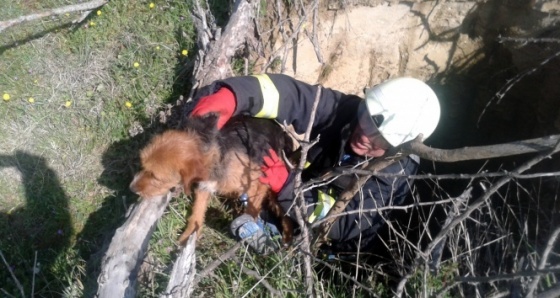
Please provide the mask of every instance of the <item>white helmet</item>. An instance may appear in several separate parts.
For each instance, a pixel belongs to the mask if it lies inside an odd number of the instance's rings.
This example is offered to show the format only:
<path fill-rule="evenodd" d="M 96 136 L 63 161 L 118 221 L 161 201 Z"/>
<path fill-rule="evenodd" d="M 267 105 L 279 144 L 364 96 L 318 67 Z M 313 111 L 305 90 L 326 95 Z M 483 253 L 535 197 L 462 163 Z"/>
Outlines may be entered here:
<path fill-rule="evenodd" d="M 396 78 L 384 82 L 366 91 L 366 97 L 365 102 L 370 115 L 371 122 L 376 126 L 383 137 L 393 146 L 397 146 L 415 138 L 421 133 L 425 139 L 431 135 L 437 126 L 440 116 L 440 106 L 437 97 L 432 89 L 426 84 L 420 80 L 412 78 Z M 375 122 L 382 122 L 379 125 Z"/>

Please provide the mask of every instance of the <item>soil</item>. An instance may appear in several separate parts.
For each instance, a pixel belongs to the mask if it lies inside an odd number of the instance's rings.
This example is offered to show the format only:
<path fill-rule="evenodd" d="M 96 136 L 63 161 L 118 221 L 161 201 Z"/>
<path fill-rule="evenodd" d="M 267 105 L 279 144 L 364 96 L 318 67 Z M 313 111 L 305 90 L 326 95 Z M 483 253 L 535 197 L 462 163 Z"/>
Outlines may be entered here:
<path fill-rule="evenodd" d="M 434 88 L 440 100 L 443 112 L 438 129 L 427 142 L 442 148 L 448 148 L 505 142 L 557 133 L 560 129 L 560 92 L 556 74 L 560 66 L 557 58 L 560 47 L 559 37 L 560 5 L 559 1 L 530 0 L 453 1 L 325 1 L 320 4 L 318 16 L 314 27 L 311 10 L 297 35 L 298 18 L 272 34 L 274 49 L 272 56 L 284 57 L 280 65 L 266 71 L 281 72 L 310 83 L 315 83 L 344 92 L 362 95 L 364 89 L 392 77 L 409 76 L 424 80 Z M 555 37 L 556 42 L 537 42 Z M 499 39 L 502 37 L 519 40 L 510 41 Z M 259 62 L 256 67 L 262 67 L 265 62 Z"/>

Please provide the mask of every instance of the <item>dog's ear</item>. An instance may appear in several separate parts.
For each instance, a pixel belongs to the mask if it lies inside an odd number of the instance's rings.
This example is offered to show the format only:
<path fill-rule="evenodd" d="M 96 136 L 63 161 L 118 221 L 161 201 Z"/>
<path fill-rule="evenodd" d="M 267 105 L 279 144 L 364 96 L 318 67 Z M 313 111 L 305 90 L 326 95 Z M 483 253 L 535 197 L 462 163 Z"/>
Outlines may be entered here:
<path fill-rule="evenodd" d="M 217 125 L 219 117 L 219 113 L 210 113 L 200 116 L 193 116 L 188 118 L 185 124 L 184 129 L 188 131 L 193 131 L 200 135 L 203 141 L 208 144 L 213 142 L 216 138 L 219 132 Z"/>

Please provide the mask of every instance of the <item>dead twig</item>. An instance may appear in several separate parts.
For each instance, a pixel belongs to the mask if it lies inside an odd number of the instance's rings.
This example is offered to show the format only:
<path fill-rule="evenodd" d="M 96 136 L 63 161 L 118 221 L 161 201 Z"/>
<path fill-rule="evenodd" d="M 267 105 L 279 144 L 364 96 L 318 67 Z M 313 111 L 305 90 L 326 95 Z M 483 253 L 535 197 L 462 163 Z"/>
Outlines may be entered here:
<path fill-rule="evenodd" d="M 449 232 L 466 219 L 476 210 L 477 210 L 495 193 L 504 185 L 509 182 L 512 178 L 508 177 L 503 177 L 488 189 L 461 214 L 455 217 L 449 224 L 444 226 L 436 236 L 427 246 L 423 251 L 417 253 L 412 267 L 406 275 L 401 278 L 396 290 L 395 296 L 401 297 L 404 291 L 404 288 L 409 278 L 413 275 L 417 268 L 421 265 L 422 261 L 427 259 L 430 253 L 439 242 L 447 236 Z M 549 157 L 560 150 L 560 141 L 557 141 L 555 146 L 531 159 L 517 168 L 514 172 L 521 173 L 529 169 L 543 160 Z"/>
<path fill-rule="evenodd" d="M 260 276 L 256 271 L 246 268 L 248 267 L 242 266 L 241 268 L 242 272 L 259 280 L 259 281 L 273 296 L 275 295 L 281 297 L 283 296 L 283 293 L 273 287 L 266 281 L 264 277 Z"/>
<path fill-rule="evenodd" d="M 518 83 L 524 78 L 532 74 L 552 60 L 560 56 L 560 50 L 542 61 L 538 65 L 518 74 L 511 79 L 509 79 L 505 85 L 490 99 L 482 111 L 478 119 L 477 124 L 478 125 L 489 106 L 495 101 L 497 105 L 510 90 L 510 89 Z"/>
<path fill-rule="evenodd" d="M 397 206 L 386 206 L 368 209 L 356 210 L 351 210 L 339 213 L 339 214 L 328 215 L 321 219 L 314 222 L 311 226 L 313 228 L 320 226 L 324 222 L 330 219 L 339 217 L 358 213 L 377 212 L 392 210 L 406 210 L 419 207 L 426 206 L 430 206 L 448 204 L 454 202 L 466 202 L 470 195 L 470 188 L 467 193 L 464 193 L 460 196 L 456 198 L 452 198 L 446 199 L 430 202 L 417 202 L 412 204 Z"/>
<path fill-rule="evenodd" d="M 522 271 L 514 273 L 508 274 L 502 274 L 491 276 L 485 276 L 473 277 L 469 276 L 465 277 L 458 277 L 454 280 L 460 282 L 475 283 L 487 283 L 495 281 L 506 280 L 513 280 L 522 278 L 527 277 L 537 277 L 548 274 L 553 273 L 560 273 L 560 267 L 554 267 L 550 268 L 537 269 L 530 271 Z"/>
<path fill-rule="evenodd" d="M 21 297 L 26 297 L 24 293 L 24 290 L 18 279 L 16 277 L 8 263 L 5 258 L 1 250 L 0 252 L 0 256 L 2 259 L 6 267 L 15 283 L 19 291 L 20 291 Z"/>
<path fill-rule="evenodd" d="M 299 251 L 309 256 L 314 259 L 314 261 L 323 265 L 331 269 L 336 271 L 344 277 L 351 281 L 357 286 L 369 293 L 372 297 L 380 297 L 374 293 L 371 289 L 371 288 L 363 284 L 356 279 L 349 275 L 345 273 L 341 270 L 330 264 L 312 255 L 305 251 L 301 250 Z"/>
<path fill-rule="evenodd" d="M 560 228 L 557 228 L 552 234 L 549 239 L 546 247 L 541 258 L 541 261 L 537 269 L 540 270 L 544 270 L 548 261 L 548 259 L 550 252 L 551 252 L 560 232 Z M 537 287 L 540 280 L 540 275 L 537 275 L 530 284 L 526 294 L 527 297 L 532 297 L 534 292 Z"/>
<path fill-rule="evenodd" d="M 78 4 L 70 5 L 52 9 L 42 12 L 32 14 L 5 21 L 0 21 L 0 32 L 10 27 L 24 22 L 37 20 L 43 18 L 55 15 L 59 15 L 72 12 L 83 11 L 90 11 L 97 8 L 102 6 L 107 3 L 107 0 L 94 0 L 87 2 Z"/>
<path fill-rule="evenodd" d="M 362 188 L 366 181 L 371 178 L 372 174 L 353 178 L 350 184 L 341 194 L 333 206 L 326 215 L 331 218 L 323 222 L 320 226 L 317 235 L 313 241 L 313 251 L 317 252 L 322 244 L 327 242 L 327 236 L 335 220 L 334 215 L 340 214 L 346 207 L 358 191 Z M 377 159 L 370 163 L 364 163 L 361 168 L 374 173 L 381 170 L 395 162 L 399 161 L 407 156 L 402 154 L 401 151 L 402 146 L 414 142 L 420 142 L 422 135 L 419 135 L 417 138 L 400 146 L 391 149 L 386 152 L 385 155 Z M 327 176 L 332 176 L 332 173 L 326 173 L 328 174 L 320 178 L 323 179 Z"/>
<path fill-rule="evenodd" d="M 309 139 L 311 134 L 311 129 L 313 125 L 318 105 L 321 97 L 322 89 L 320 85 L 317 88 L 316 96 L 314 102 L 308 126 L 304 135 L 304 142 L 302 145 L 301 158 L 296 173 L 294 188 L 297 192 L 296 199 L 297 204 L 295 211 L 297 220 L 302 232 L 302 246 L 301 250 L 309 253 L 311 248 L 310 241 L 310 229 L 309 231 L 306 218 L 307 214 L 307 209 L 303 191 L 301 191 L 302 182 L 301 178 L 301 174 L 307 160 L 307 154 L 313 143 L 309 143 Z M 313 282 L 313 273 L 311 264 L 311 260 L 308 254 L 304 254 L 303 259 L 305 274 L 306 295 L 309 297 L 314 297 L 313 289 L 314 291 Z"/>
<path fill-rule="evenodd" d="M 229 259 L 231 259 L 239 249 L 242 245 L 242 242 L 238 242 L 227 251 L 215 260 L 197 275 L 193 282 L 193 288 L 196 287 L 199 282 L 205 277 L 211 273 L 220 265 Z"/>

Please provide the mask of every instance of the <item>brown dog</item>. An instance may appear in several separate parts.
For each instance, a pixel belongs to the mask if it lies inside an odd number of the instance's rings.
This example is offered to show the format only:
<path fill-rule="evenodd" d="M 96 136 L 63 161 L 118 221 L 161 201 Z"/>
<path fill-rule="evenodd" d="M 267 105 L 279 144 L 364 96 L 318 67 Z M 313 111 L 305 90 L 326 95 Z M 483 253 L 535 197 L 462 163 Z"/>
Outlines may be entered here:
<path fill-rule="evenodd" d="M 293 142 L 278 125 L 270 120 L 247 117 L 234 117 L 220 130 L 216 129 L 217 116 L 213 114 L 205 116 L 189 118 L 185 130 L 170 130 L 154 137 L 151 141 L 140 153 L 142 170 L 136 174 L 130 186 L 131 190 L 145 199 L 165 194 L 181 183 L 187 196 L 194 185 L 195 199 L 187 227 L 179 239 L 179 244 L 185 244 L 189 236 L 195 231 L 200 234 L 209 201 L 214 193 L 228 198 L 237 199 L 245 192 L 249 198 L 245 212 L 257 219 L 262 207 L 268 208 L 281 219 L 284 243 L 292 242 L 293 224 L 277 203 L 276 198 L 267 185 L 259 181 L 263 159 L 270 147 L 278 153 L 283 151 L 287 154 L 292 154 Z"/>

